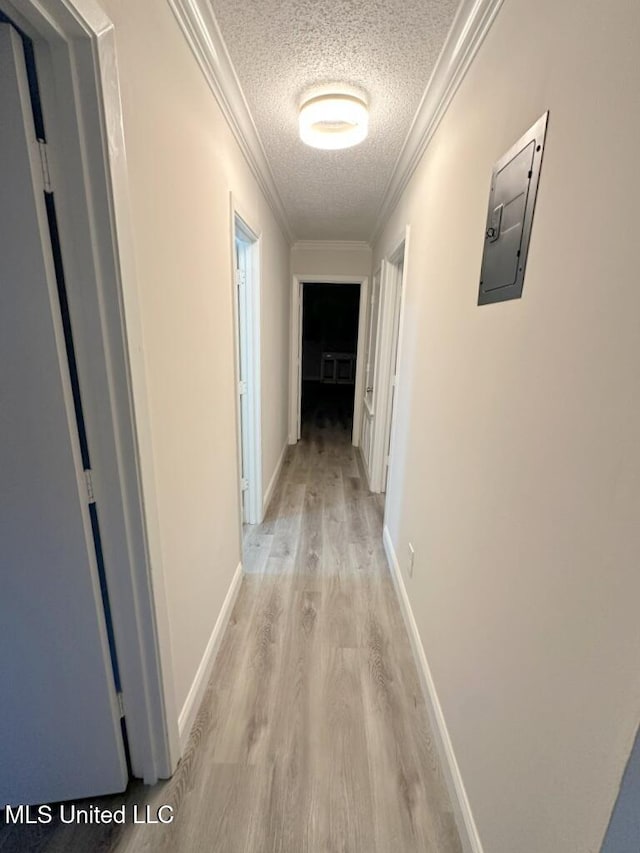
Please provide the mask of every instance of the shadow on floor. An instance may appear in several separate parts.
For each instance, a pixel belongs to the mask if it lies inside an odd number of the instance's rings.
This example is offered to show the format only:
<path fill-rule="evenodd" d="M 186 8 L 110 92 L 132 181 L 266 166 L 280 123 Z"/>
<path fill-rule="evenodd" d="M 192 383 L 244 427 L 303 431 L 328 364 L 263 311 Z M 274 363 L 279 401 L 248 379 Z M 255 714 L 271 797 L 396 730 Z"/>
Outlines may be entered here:
<path fill-rule="evenodd" d="M 302 436 L 312 426 L 321 429 L 328 427 L 340 427 L 350 434 L 352 429 L 354 404 L 354 386 L 323 383 L 316 381 L 303 381 L 301 414 L 302 418 Z"/>

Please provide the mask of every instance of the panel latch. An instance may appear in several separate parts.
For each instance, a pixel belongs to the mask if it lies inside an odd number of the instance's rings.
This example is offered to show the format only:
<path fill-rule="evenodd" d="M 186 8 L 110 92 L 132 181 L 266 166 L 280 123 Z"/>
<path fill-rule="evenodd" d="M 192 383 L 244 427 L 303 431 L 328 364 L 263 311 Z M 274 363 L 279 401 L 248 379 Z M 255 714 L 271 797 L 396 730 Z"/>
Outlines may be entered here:
<path fill-rule="evenodd" d="M 496 242 L 500 236 L 501 223 L 504 204 L 502 203 L 493 209 L 491 216 L 490 224 L 486 232 L 486 238 L 491 242 Z"/>

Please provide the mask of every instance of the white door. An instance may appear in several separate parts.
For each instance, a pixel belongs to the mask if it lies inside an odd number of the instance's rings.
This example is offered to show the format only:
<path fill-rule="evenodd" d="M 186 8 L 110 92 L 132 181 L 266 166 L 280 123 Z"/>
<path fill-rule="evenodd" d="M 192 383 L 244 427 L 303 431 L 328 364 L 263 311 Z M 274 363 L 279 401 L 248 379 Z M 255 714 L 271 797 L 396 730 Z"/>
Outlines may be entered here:
<path fill-rule="evenodd" d="M 239 396 L 241 460 L 241 493 L 243 522 L 248 524 L 251 520 L 251 512 L 249 488 L 250 454 L 250 441 L 249 428 L 250 424 L 249 401 L 249 370 L 247 312 L 247 278 L 246 249 L 241 240 L 236 239 L 236 281 L 238 334 L 237 339 L 239 375 L 239 385 L 238 390 Z"/>
<path fill-rule="evenodd" d="M 0 31 L 0 667 L 0 804 L 40 803 L 121 791 L 127 786 L 127 770 L 101 596 L 87 494 L 80 454 L 43 192 L 43 182 L 33 124 L 21 41 L 9 24 L 1 24 Z"/>
<path fill-rule="evenodd" d="M 380 305 L 380 293 L 381 271 L 380 269 L 373 275 L 367 337 L 365 371 L 365 388 L 361 440 L 362 452 L 369 480 L 371 482 L 373 467 L 373 436 L 375 412 L 376 359 L 378 348 Z"/>
<path fill-rule="evenodd" d="M 391 449 L 391 440 L 394 408 L 397 391 L 398 353 L 399 333 L 402 293 L 402 282 L 404 261 L 400 261 L 400 263 L 393 266 L 392 321 L 392 332 L 390 358 L 390 371 L 388 401 L 385 430 L 383 483 L 382 491 L 386 493 Z"/>

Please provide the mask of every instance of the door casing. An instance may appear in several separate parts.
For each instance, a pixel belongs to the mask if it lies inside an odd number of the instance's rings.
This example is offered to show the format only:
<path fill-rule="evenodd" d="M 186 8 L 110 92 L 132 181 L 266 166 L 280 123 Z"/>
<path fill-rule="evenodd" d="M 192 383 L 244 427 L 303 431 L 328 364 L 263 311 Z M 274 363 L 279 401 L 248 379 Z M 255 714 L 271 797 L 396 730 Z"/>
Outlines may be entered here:
<path fill-rule="evenodd" d="M 43 106 L 48 133 L 49 166 L 55 190 L 69 301 L 87 429 L 92 441 L 93 486 L 100 509 L 102 541 L 122 687 L 133 774 L 148 783 L 170 776 L 181 758 L 156 503 L 154 471 L 129 196 L 129 185 L 116 53 L 114 27 L 95 0 L 0 0 L 0 9 L 32 39 L 41 80 Z"/>
<path fill-rule="evenodd" d="M 354 408 L 352 438 L 352 445 L 358 447 L 360 442 L 365 372 L 365 335 L 367 316 L 367 302 L 369 283 L 369 276 L 313 275 L 297 274 L 293 276 L 291 299 L 291 336 L 290 381 L 289 444 L 296 444 L 300 437 L 301 427 L 301 401 L 302 385 L 301 381 L 302 359 L 302 284 L 351 284 L 360 286 L 360 292 L 355 386 L 354 391 Z"/>
<path fill-rule="evenodd" d="M 56 237 L 55 197 L 41 164 L 44 130 L 33 109 L 36 87 L 30 85 L 23 42 L 12 23 L 0 22 L 0 91 L 1 137 L 0 256 L 0 361 L 1 365 L 0 442 L 0 529 L 2 577 L 0 661 L 6 687 L 0 700 L 3 728 L 9 735 L 0 739 L 0 804 L 5 805 L 35 804 L 124 791 L 128 780 L 124 734 L 118 707 L 117 663 L 108 636 L 108 596 L 100 577 L 99 509 L 90 492 L 91 444 L 83 428 L 82 405 L 75 380 L 73 339 L 65 309 L 65 280 Z"/>
<path fill-rule="evenodd" d="M 261 235 L 248 222 L 237 199 L 231 193 L 232 277 L 235 341 L 235 377 L 237 390 L 241 379 L 247 382 L 244 412 L 239 390 L 236 396 L 236 409 L 238 464 L 238 483 L 243 475 L 243 448 L 246 460 L 247 495 L 243 505 L 243 495 L 239 495 L 240 519 L 240 531 L 243 520 L 249 524 L 259 524 L 263 517 L 261 409 Z M 244 293 L 240 295 L 236 281 L 236 239 L 241 243 L 241 265 L 245 274 Z M 246 361 L 244 378 L 241 374 L 241 322 L 247 338 L 243 343 Z M 239 298 L 243 299 L 244 318 L 239 316 Z"/>
<path fill-rule="evenodd" d="M 360 447 L 367 483 L 371 483 L 373 444 L 373 432 L 375 420 L 375 379 L 378 361 L 378 340 L 379 330 L 382 275 L 383 261 L 373 274 L 370 297 L 368 301 L 368 313 L 366 326 L 367 332 L 365 356 L 365 371 L 362 420 L 361 422 Z M 371 356 L 372 343 L 375 339 L 376 343 L 373 360 Z M 374 305 L 377 309 L 374 316 Z"/>
<path fill-rule="evenodd" d="M 391 251 L 387 254 L 381 265 L 380 303 L 378 323 L 378 337 L 376 353 L 375 386 L 373 394 L 374 404 L 370 457 L 371 463 L 367 468 L 370 490 L 375 493 L 384 493 L 393 465 L 396 414 L 397 406 L 392 405 L 394 373 L 396 382 L 395 395 L 398 391 L 401 362 L 409 239 L 408 225 L 393 243 Z M 387 465 L 387 448 L 390 461 Z M 401 274 L 399 268 L 401 263 L 402 269 Z"/>

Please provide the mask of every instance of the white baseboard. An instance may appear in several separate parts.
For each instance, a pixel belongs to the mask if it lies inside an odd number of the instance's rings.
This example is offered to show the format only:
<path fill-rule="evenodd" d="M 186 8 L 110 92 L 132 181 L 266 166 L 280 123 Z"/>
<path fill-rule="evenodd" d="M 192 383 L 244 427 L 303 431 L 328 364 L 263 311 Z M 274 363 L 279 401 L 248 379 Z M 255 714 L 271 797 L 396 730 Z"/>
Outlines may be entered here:
<path fill-rule="evenodd" d="M 286 452 L 290 442 L 286 442 L 284 446 L 270 481 L 264 494 L 263 503 L 263 516 L 266 511 L 274 492 L 279 476 L 281 472 Z"/>
<path fill-rule="evenodd" d="M 388 527 L 384 526 L 383 539 L 386 555 L 405 624 L 408 632 L 423 691 L 444 771 L 465 853 L 483 853 L 483 849 L 451 742 L 443 712 L 408 597 L 404 581 Z"/>
<path fill-rule="evenodd" d="M 207 687 L 222 638 L 238 594 L 243 575 L 241 562 L 235 572 L 220 611 L 194 679 L 178 719 L 178 725 L 181 751 L 183 754 L 200 707 Z"/>

